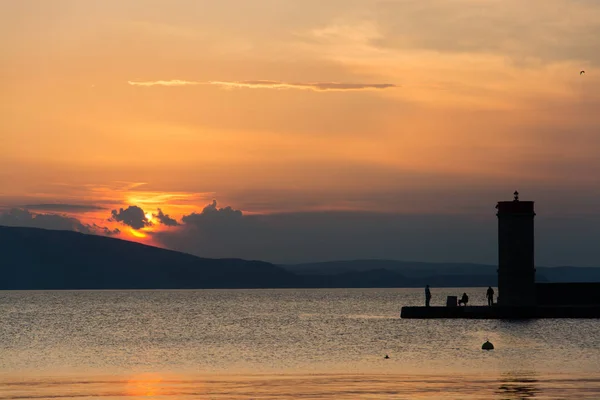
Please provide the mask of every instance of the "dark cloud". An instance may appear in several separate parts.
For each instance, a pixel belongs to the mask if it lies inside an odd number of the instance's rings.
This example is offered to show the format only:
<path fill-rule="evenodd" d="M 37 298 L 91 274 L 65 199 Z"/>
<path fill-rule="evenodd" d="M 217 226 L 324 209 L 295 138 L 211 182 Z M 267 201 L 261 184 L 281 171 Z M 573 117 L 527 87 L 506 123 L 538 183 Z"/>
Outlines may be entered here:
<path fill-rule="evenodd" d="M 163 211 L 159 208 L 157 214 L 153 214 L 154 217 L 159 220 L 160 223 L 167 226 L 178 226 L 179 224 L 176 220 L 172 218 L 168 215 L 163 213 Z"/>
<path fill-rule="evenodd" d="M 85 205 L 65 204 L 57 203 L 55 204 L 35 204 L 27 205 L 23 206 L 23 208 L 31 210 L 49 211 L 68 212 L 82 212 L 103 210 L 106 208 L 102 207 L 93 205 Z"/>
<path fill-rule="evenodd" d="M 154 236 L 157 241 L 170 248 L 204 257 L 225 258 L 234 257 L 265 260 L 277 263 L 288 263 L 356 259 L 391 259 L 413 261 L 446 262 L 469 262 L 493 264 L 497 263 L 497 220 L 493 201 L 483 215 L 464 214 L 442 215 L 380 213 L 374 212 L 319 212 L 285 213 L 266 215 L 245 215 L 228 207 L 219 209 L 214 202 L 200 213 L 194 213 L 183 218 L 184 223 L 179 230 L 158 232 Z M 544 208 L 540 206 L 536 223 L 536 256 L 538 265 L 554 266 L 559 265 L 599 266 L 600 250 L 594 240 L 600 236 L 600 216 L 596 214 L 583 218 L 542 214 Z"/>
<path fill-rule="evenodd" d="M 88 234 L 93 233 L 92 228 L 88 225 L 82 224 L 78 219 L 56 214 L 35 214 L 26 209 L 13 208 L 0 214 L 0 225 L 11 226 L 33 227 L 38 228 L 60 230 L 66 230 L 75 231 Z"/>
<path fill-rule="evenodd" d="M 113 209 L 111 212 L 112 217 L 108 220 L 122 223 L 135 229 L 140 229 L 144 227 L 152 225 L 150 221 L 147 218 L 142 208 L 135 206 L 130 206 L 126 209 L 120 208 L 119 211 Z"/>
<path fill-rule="evenodd" d="M 56 230 L 65 230 L 74 231 L 86 234 L 115 235 L 121 232 L 117 229 L 111 230 L 111 229 L 94 224 L 91 225 L 83 223 L 77 219 L 72 217 L 56 214 L 43 214 L 33 213 L 26 209 L 14 208 L 0 213 L 0 225 L 38 228 Z"/>
<path fill-rule="evenodd" d="M 218 208 L 216 199 L 213 202 L 205 207 L 204 208 L 201 213 L 193 213 L 182 218 L 183 224 L 199 227 L 212 227 L 219 228 L 237 223 L 242 220 L 243 215 L 240 210 L 235 210 L 229 206 L 224 208 Z"/>
<path fill-rule="evenodd" d="M 170 248 L 195 254 L 200 254 L 204 251 L 199 249 L 195 253 L 192 248 L 196 245 L 200 245 L 202 249 L 206 249 L 209 245 L 218 243 L 219 250 L 209 251 L 210 254 L 215 255 L 219 254 L 218 258 L 228 258 L 237 254 L 235 247 L 251 229 L 247 227 L 248 219 L 244 217 L 240 210 L 236 210 L 230 207 L 219 208 L 216 201 L 214 199 L 213 202 L 205 207 L 200 213 L 194 213 L 182 217 L 182 226 L 170 235 L 165 232 L 155 232 L 155 236 L 159 242 Z M 227 247 L 226 242 L 232 243 L 231 252 L 226 251 L 224 247 Z"/>
<path fill-rule="evenodd" d="M 495 247 L 495 216 L 492 211 L 489 227 L 482 224 L 475 218 L 470 220 L 452 216 L 403 215 L 365 212 L 320 212 L 288 213 L 265 215 L 244 215 L 233 210 L 228 212 L 216 211 L 190 215 L 183 218 L 184 226 L 178 231 L 157 233 L 157 239 L 168 247 L 206 257 L 224 258 L 233 257 L 265 260 L 280 263 L 286 263 L 365 258 L 382 258 L 427 261 L 466 261 L 493 262 Z M 452 227 L 458 231 L 452 234 Z"/>
<path fill-rule="evenodd" d="M 117 235 L 121 233 L 121 232 L 118 228 L 112 229 L 105 227 L 100 226 L 94 223 L 93 226 L 96 230 L 102 233 L 107 236 Z"/>

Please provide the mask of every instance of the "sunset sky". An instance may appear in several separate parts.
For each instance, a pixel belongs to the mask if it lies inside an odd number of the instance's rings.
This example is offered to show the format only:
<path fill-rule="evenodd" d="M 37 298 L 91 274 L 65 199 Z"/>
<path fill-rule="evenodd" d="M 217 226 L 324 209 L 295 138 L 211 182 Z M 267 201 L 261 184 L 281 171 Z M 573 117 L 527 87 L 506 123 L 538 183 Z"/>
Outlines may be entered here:
<path fill-rule="evenodd" d="M 356 258 L 388 258 L 423 261 L 496 262 L 495 202 L 510 199 L 517 188 L 525 200 L 536 200 L 538 265 L 600 265 L 600 38 L 600 2 L 593 0 L 156 0 L 4 0 L 0 8 L 0 224 L 76 230 L 143 242 L 208 257 L 257 258 L 280 263 Z"/>

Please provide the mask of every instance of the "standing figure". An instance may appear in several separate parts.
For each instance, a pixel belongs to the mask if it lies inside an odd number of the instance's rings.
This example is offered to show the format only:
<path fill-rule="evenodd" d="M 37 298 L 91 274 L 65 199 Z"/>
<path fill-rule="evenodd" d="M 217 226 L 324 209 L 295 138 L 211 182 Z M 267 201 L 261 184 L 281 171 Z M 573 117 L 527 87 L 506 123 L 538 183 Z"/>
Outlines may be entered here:
<path fill-rule="evenodd" d="M 487 291 L 486 295 L 488 302 L 488 306 L 493 306 L 494 301 L 493 300 L 494 295 L 494 291 L 491 286 L 487 289 Z"/>
<path fill-rule="evenodd" d="M 467 294 L 465 293 L 464 292 L 460 300 L 459 298 L 458 305 L 460 306 L 462 303 L 465 307 L 466 306 L 469 300 L 469 298 Z"/>
<path fill-rule="evenodd" d="M 426 307 L 428 307 L 430 306 L 431 294 L 429 285 L 426 285 L 425 292 Z"/>

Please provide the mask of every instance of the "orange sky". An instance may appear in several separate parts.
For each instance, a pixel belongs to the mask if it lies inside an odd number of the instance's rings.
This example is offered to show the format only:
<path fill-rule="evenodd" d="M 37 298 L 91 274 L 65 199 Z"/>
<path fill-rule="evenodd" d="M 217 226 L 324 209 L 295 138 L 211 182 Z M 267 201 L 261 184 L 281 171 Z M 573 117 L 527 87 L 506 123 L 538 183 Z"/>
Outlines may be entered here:
<path fill-rule="evenodd" d="M 349 210 L 411 213 L 482 209 L 520 188 L 537 200 L 548 194 L 548 208 L 566 206 L 586 212 L 600 212 L 598 187 L 600 166 L 600 3 L 591 1 L 543 0 L 433 0 L 429 1 L 327 0 L 255 0 L 251 1 L 155 0 L 9 0 L 0 2 L 0 204 L 6 208 L 49 203 L 92 205 L 103 209 L 63 211 L 86 222 L 121 229 L 125 238 L 133 234 L 119 223 L 107 221 L 111 210 L 137 205 L 150 215 L 161 209 L 175 219 L 200 210 L 214 199 L 248 214 L 313 210 Z M 147 231 L 168 228 L 154 223 Z"/>

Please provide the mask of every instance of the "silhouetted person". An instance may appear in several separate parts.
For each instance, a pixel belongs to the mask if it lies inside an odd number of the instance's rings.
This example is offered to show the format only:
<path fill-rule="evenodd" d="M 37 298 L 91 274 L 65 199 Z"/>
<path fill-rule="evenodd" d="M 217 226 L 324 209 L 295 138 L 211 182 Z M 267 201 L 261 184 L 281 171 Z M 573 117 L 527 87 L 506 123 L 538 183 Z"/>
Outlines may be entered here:
<path fill-rule="evenodd" d="M 430 306 L 431 294 L 430 290 L 429 285 L 426 285 L 425 292 L 426 307 L 428 307 Z"/>
<path fill-rule="evenodd" d="M 467 294 L 465 293 L 464 292 L 461 298 L 458 302 L 459 307 L 462 303 L 465 307 L 467 305 L 469 298 Z"/>
<path fill-rule="evenodd" d="M 494 291 L 491 286 L 487 289 L 487 291 L 486 296 L 488 301 L 488 305 L 490 306 L 494 305 L 493 304 Z"/>

